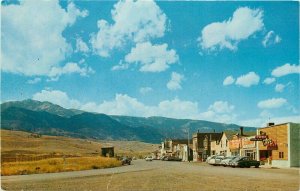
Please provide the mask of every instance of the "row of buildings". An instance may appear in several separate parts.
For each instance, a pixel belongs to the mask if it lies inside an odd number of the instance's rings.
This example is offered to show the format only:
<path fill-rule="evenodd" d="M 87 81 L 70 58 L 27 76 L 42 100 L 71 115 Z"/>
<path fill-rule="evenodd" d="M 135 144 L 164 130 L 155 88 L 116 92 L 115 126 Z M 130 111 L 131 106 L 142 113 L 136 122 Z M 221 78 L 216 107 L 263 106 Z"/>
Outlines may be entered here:
<path fill-rule="evenodd" d="M 204 133 L 199 132 L 194 133 L 191 140 L 177 140 L 167 139 L 160 145 L 160 152 L 156 153 L 156 157 L 163 156 L 174 156 L 180 158 L 184 161 L 205 161 L 209 155 L 238 156 L 247 156 L 255 160 L 261 161 L 262 164 L 278 167 L 300 167 L 300 143 L 299 139 L 300 135 L 300 124 L 288 123 L 280 124 L 268 123 L 266 127 L 258 128 L 257 131 L 251 134 L 247 133 L 245 135 L 241 126 L 239 133 L 227 132 L 216 133 L 218 132 Z"/>

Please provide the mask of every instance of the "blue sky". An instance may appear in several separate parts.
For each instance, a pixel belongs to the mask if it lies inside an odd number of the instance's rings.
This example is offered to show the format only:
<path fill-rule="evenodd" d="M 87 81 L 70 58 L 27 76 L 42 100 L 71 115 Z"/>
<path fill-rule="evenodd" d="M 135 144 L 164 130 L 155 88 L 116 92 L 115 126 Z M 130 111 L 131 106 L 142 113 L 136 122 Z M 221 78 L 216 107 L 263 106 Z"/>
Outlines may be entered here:
<path fill-rule="evenodd" d="M 65 107 L 115 115 L 152 116 L 199 119 L 253 126 L 260 126 L 270 120 L 277 122 L 300 122 L 299 69 L 299 2 L 193 2 L 111 1 L 2 1 L 1 12 L 2 21 L 1 40 L 1 101 L 32 99 L 52 102 Z"/>

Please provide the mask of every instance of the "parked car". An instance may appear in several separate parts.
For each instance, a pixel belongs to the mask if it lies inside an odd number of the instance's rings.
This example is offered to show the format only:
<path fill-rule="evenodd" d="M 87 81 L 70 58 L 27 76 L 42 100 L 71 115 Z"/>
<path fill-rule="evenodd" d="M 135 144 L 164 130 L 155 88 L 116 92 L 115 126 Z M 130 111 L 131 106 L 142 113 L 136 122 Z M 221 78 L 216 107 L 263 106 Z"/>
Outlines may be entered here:
<path fill-rule="evenodd" d="M 224 156 L 220 155 L 219 156 L 215 156 L 211 157 L 209 161 L 207 162 L 210 164 L 215 166 L 220 164 L 221 162 L 224 158 Z"/>
<path fill-rule="evenodd" d="M 229 157 L 225 157 L 220 163 L 220 165 L 225 166 L 229 166 L 230 161 L 231 161 L 237 157 L 235 156 L 227 156 Z"/>
<path fill-rule="evenodd" d="M 150 156 L 148 156 L 144 159 L 147 161 L 152 161 L 154 159 Z"/>
<path fill-rule="evenodd" d="M 235 156 L 237 157 L 229 161 L 228 166 L 231 166 L 232 167 L 235 162 L 241 159 L 241 157 L 239 156 Z"/>
<path fill-rule="evenodd" d="M 126 165 L 126 164 L 130 165 L 131 163 L 131 158 L 125 157 L 123 157 L 121 161 L 122 163 L 122 165 Z"/>
<path fill-rule="evenodd" d="M 242 157 L 237 160 L 233 160 L 232 163 L 232 167 L 243 167 L 241 168 L 245 167 L 250 168 L 251 166 L 255 166 L 255 168 L 258 168 L 260 166 L 260 162 L 255 160 L 250 159 L 252 158 L 246 157 Z"/>
<path fill-rule="evenodd" d="M 181 161 L 183 160 L 179 158 L 174 156 L 168 156 L 166 157 L 162 160 L 169 161 Z"/>
<path fill-rule="evenodd" d="M 216 156 L 214 155 L 209 156 L 206 160 L 206 163 L 208 163 L 211 158 Z"/>

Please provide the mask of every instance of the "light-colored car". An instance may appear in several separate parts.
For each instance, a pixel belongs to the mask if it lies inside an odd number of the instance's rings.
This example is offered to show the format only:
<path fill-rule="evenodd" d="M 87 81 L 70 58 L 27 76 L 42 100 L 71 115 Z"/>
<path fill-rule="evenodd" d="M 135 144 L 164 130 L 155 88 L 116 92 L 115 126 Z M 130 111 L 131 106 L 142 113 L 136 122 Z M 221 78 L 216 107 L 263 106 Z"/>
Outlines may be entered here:
<path fill-rule="evenodd" d="M 208 163 L 211 158 L 216 156 L 214 155 L 209 156 L 206 160 L 206 163 Z"/>
<path fill-rule="evenodd" d="M 148 156 L 144 159 L 147 161 L 152 161 L 154 159 L 150 156 Z"/>
<path fill-rule="evenodd" d="M 230 161 L 236 158 L 236 156 L 227 156 L 229 157 L 225 157 L 221 162 L 220 165 L 224 166 L 228 166 Z"/>
<path fill-rule="evenodd" d="M 209 164 L 214 165 L 219 165 L 224 158 L 225 157 L 221 155 L 219 156 L 215 156 L 211 157 L 209 161 L 208 162 Z"/>

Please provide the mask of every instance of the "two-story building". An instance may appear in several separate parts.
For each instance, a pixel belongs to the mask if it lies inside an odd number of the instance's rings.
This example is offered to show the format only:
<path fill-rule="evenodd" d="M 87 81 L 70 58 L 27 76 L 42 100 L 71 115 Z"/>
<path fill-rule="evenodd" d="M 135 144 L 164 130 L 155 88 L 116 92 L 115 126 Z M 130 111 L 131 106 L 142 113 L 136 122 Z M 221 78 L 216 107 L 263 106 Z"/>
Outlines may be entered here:
<path fill-rule="evenodd" d="M 212 140 L 211 145 L 211 151 L 212 155 L 216 155 L 231 156 L 231 154 L 229 146 L 229 142 L 232 138 L 234 135 L 234 133 L 232 132 L 222 132 L 222 134 L 219 140 Z"/>
<path fill-rule="evenodd" d="M 251 140 L 257 142 L 257 151 L 258 159 L 264 163 L 271 166 L 278 167 L 299 167 L 300 165 L 300 124 L 292 123 L 287 123 L 279 124 L 275 125 L 274 123 L 268 123 L 266 127 L 261 128 L 257 129 L 257 135 Z"/>
<path fill-rule="evenodd" d="M 180 158 L 183 161 L 187 161 L 192 160 L 192 148 L 191 150 L 192 144 L 188 145 L 188 139 L 166 139 L 164 140 L 166 141 L 162 142 L 161 149 L 161 156 L 172 156 Z"/>
<path fill-rule="evenodd" d="M 221 136 L 222 138 L 222 133 L 218 133 L 214 132 L 210 133 L 201 133 L 198 131 L 197 133 L 193 134 L 192 140 L 193 142 L 193 161 L 205 161 L 208 156 L 216 154 L 215 153 L 215 151 L 211 149 L 211 143 L 216 140 L 220 140 Z"/>

